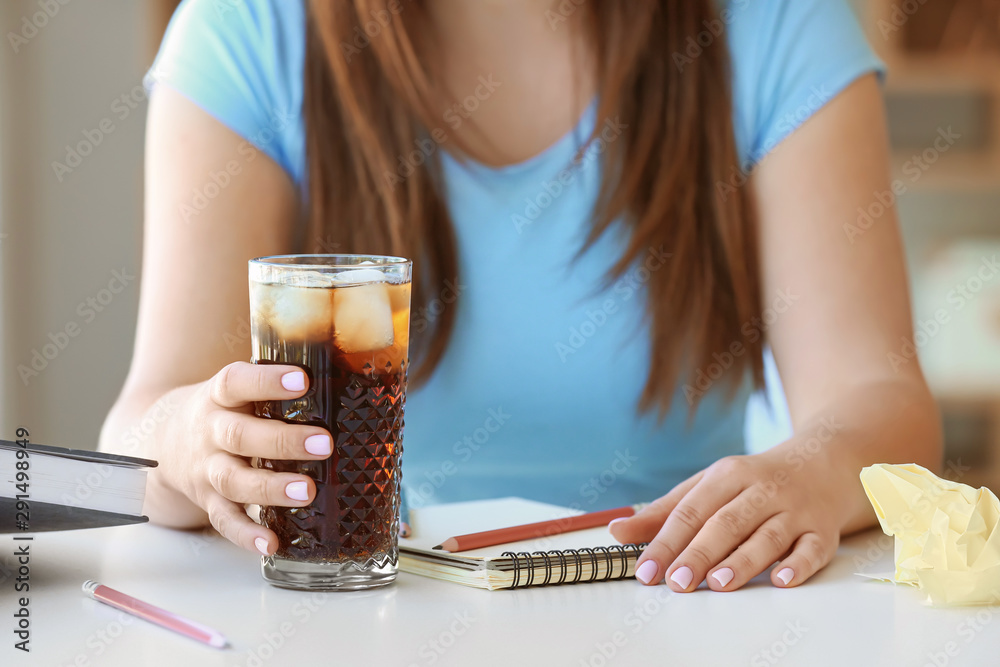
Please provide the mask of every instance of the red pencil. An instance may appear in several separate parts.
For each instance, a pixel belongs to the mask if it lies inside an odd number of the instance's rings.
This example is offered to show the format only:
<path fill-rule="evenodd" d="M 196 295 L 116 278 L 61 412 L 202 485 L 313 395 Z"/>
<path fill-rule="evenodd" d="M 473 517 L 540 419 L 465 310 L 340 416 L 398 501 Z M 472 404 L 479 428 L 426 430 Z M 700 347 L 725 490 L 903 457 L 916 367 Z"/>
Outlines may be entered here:
<path fill-rule="evenodd" d="M 614 519 L 632 516 L 645 505 L 635 505 L 599 511 L 557 519 L 469 534 L 448 538 L 433 549 L 454 553 L 490 546 L 544 537 L 551 535 L 597 527 L 608 524 Z"/>
<path fill-rule="evenodd" d="M 216 648 L 224 648 L 228 646 L 228 642 L 224 636 L 210 628 L 139 600 L 94 581 L 89 580 L 83 583 L 83 591 L 95 600 L 113 607 Z"/>

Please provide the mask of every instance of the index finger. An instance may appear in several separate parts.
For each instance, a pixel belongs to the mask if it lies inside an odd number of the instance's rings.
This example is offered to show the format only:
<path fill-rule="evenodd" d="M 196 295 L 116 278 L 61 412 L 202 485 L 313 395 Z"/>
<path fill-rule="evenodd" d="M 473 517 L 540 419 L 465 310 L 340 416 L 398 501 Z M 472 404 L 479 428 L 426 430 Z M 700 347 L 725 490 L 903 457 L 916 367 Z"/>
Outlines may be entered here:
<path fill-rule="evenodd" d="M 613 520 L 609 525 L 609 530 L 614 538 L 621 544 L 635 544 L 651 541 L 659 531 L 669 515 L 681 500 L 702 478 L 705 471 L 701 471 L 680 483 L 663 496 L 657 499 L 631 517 Z"/>
<path fill-rule="evenodd" d="M 642 553 L 636 564 L 636 575 L 645 584 L 657 583 L 663 579 L 669 567 L 700 530 L 708 519 L 741 492 L 741 483 L 730 476 L 707 481 L 703 478 L 676 505 L 667 517 L 659 531 Z M 692 576 L 688 576 L 686 582 L 675 580 L 679 587 L 686 590 L 692 583 Z"/>
<path fill-rule="evenodd" d="M 300 368 L 288 365 L 268 364 L 253 364 L 245 362 L 235 362 L 226 366 L 210 380 L 210 396 L 213 402 L 224 408 L 236 408 L 245 406 L 255 401 L 276 400 L 286 400 L 298 397 L 304 394 L 308 386 L 308 375 Z"/>

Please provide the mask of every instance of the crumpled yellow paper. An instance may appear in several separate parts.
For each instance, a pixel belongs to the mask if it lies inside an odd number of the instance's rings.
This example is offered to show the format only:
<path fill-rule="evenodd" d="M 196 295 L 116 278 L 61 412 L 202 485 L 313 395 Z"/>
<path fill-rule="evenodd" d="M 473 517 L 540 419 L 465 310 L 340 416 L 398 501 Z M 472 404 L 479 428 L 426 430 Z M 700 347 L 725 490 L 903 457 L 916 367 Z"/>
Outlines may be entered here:
<path fill-rule="evenodd" d="M 877 464 L 861 470 L 860 478 L 884 532 L 895 537 L 895 581 L 915 586 L 927 594 L 929 603 L 939 605 L 967 605 L 1000 604 L 1000 501 L 986 486 L 977 490 L 967 485 L 942 479 L 920 466 L 913 464 L 899 465 Z"/>

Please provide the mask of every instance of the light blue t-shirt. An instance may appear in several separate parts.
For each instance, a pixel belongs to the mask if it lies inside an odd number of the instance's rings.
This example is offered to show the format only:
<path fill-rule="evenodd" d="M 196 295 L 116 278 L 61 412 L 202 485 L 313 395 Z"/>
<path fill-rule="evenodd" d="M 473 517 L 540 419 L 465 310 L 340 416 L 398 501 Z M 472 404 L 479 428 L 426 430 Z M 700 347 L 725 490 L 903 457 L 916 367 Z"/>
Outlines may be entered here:
<path fill-rule="evenodd" d="M 723 456 L 743 453 L 744 408 L 751 389 L 745 380 L 729 403 L 724 388 L 710 390 L 693 419 L 688 419 L 688 403 L 679 388 L 666 419 L 636 412 L 650 362 L 644 288 L 650 273 L 670 261 L 668 249 L 650 248 L 626 276 L 602 290 L 602 279 L 623 250 L 623 237 L 608 232 L 579 259 L 573 260 L 586 235 L 601 176 L 600 142 L 592 146 L 579 167 L 566 171 L 579 146 L 596 124 L 602 125 L 602 141 L 615 141 L 625 131 L 617 118 L 598 119 L 593 103 L 573 131 L 530 160 L 500 168 L 458 162 L 445 152 L 442 157 L 448 204 L 458 238 L 461 276 L 452 289 L 460 293 L 456 329 L 444 359 L 429 382 L 408 392 L 403 475 L 411 506 L 494 496 L 517 495 L 589 510 L 655 499 L 681 480 Z M 186 0 L 175 14 L 150 77 L 150 84 L 165 84 L 181 92 L 282 166 L 302 191 L 306 170 L 302 109 L 305 11 L 301 0 Z M 727 35 L 733 58 L 734 126 L 742 159 L 749 168 L 858 76 L 880 69 L 849 8 L 841 0 L 730 0 Z M 412 327 L 438 314 L 433 307 L 411 312 Z"/>

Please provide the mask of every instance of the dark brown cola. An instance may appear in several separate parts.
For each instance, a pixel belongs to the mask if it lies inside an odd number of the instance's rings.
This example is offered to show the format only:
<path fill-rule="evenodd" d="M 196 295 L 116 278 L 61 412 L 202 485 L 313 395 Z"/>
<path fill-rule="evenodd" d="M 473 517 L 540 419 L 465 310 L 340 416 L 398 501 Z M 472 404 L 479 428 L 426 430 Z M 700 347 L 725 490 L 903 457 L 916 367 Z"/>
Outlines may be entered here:
<path fill-rule="evenodd" d="M 309 391 L 299 400 L 258 402 L 256 415 L 292 423 L 309 423 L 328 429 L 333 437 L 333 455 L 324 461 L 286 461 L 259 459 L 255 465 L 268 470 L 305 474 L 315 480 L 317 491 L 314 501 L 304 508 L 262 506 L 261 522 L 276 533 L 280 542 L 276 557 L 315 563 L 395 564 L 397 534 L 408 333 L 409 284 L 380 284 L 339 287 L 259 285 L 252 296 L 255 319 L 253 360 L 257 363 L 281 363 L 304 367 L 309 377 Z"/>

